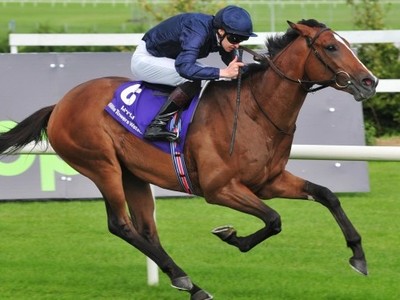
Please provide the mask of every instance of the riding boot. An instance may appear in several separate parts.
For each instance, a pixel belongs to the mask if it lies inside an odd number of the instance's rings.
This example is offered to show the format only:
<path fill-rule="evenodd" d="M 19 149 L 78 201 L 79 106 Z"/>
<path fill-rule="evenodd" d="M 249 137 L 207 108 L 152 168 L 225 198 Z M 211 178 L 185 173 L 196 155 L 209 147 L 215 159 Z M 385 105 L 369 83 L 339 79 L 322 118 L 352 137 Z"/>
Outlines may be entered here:
<path fill-rule="evenodd" d="M 163 140 L 174 141 L 178 139 L 178 134 L 175 132 L 171 132 L 167 130 L 166 126 L 169 121 L 178 111 L 189 103 L 196 93 L 200 91 L 201 86 L 201 82 L 199 81 L 192 82 L 188 81 L 176 87 L 174 91 L 170 95 L 165 103 L 161 108 L 157 115 L 147 128 L 144 134 L 144 138 L 151 140 Z"/>

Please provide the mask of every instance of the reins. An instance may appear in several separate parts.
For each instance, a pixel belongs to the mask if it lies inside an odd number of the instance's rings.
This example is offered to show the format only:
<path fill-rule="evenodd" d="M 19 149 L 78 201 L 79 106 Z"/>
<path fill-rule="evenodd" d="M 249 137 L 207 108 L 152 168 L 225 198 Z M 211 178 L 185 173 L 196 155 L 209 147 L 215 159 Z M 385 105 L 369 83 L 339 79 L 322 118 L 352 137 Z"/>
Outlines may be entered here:
<path fill-rule="evenodd" d="M 261 62 L 265 62 L 281 77 L 289 81 L 294 83 L 298 83 L 307 93 L 317 91 L 328 87 L 332 84 L 335 84 L 338 88 L 343 89 L 349 86 L 351 83 L 348 79 L 345 85 L 340 84 L 338 81 L 339 76 L 344 75 L 350 80 L 350 76 L 347 72 L 340 70 L 336 71 L 329 65 L 325 62 L 314 45 L 315 42 L 322 33 L 326 31 L 331 30 L 330 28 L 322 28 L 312 39 L 308 37 L 305 38 L 308 46 L 317 59 L 334 74 L 332 78 L 327 80 L 317 81 L 312 81 L 300 79 L 294 79 L 289 77 L 285 74 L 277 67 L 269 56 L 260 54 L 249 48 L 242 46 L 239 48 L 245 51 L 254 56 L 254 60 Z M 319 85 L 318 87 L 312 88 L 313 85 Z M 306 86 L 312 86 L 308 88 Z"/>
<path fill-rule="evenodd" d="M 237 88 L 236 107 L 235 111 L 233 127 L 232 131 L 230 147 L 229 154 L 232 155 L 235 141 L 237 127 L 239 110 L 240 104 L 240 100 L 242 72 L 242 68 L 239 68 L 238 81 Z M 238 52 L 238 61 L 241 62 L 242 60 L 243 53 L 243 49 L 239 48 L 237 52 Z"/>
<path fill-rule="evenodd" d="M 294 126 L 294 128 L 292 132 L 288 132 L 282 129 L 277 125 L 275 123 L 270 117 L 264 110 L 260 104 L 255 96 L 254 92 L 252 88 L 250 88 L 250 91 L 253 97 L 253 98 L 257 105 L 259 109 L 267 120 L 273 125 L 276 130 L 282 134 L 292 136 L 296 128 L 296 126 Z"/>
<path fill-rule="evenodd" d="M 298 79 L 294 79 L 290 77 L 289 77 L 280 70 L 268 56 L 264 55 L 262 55 L 248 48 L 243 47 L 243 50 L 253 55 L 254 55 L 255 59 L 262 62 L 263 61 L 267 63 L 279 76 L 291 82 L 299 84 L 307 93 L 312 92 L 314 92 L 325 88 L 329 86 L 333 83 L 336 83 L 336 75 L 331 79 L 326 80 L 322 81 L 313 81 Z M 316 84 L 320 86 L 313 88 L 308 88 L 304 85 L 310 85 L 312 86 Z M 317 57 L 320 61 L 321 59 L 319 53 Z M 315 54 L 319 52 L 313 51 L 314 55 Z M 330 68 L 330 67 L 328 69 L 332 70 Z M 342 72 L 344 71 L 340 71 L 340 73 Z M 314 46 L 313 49 L 315 49 Z"/>

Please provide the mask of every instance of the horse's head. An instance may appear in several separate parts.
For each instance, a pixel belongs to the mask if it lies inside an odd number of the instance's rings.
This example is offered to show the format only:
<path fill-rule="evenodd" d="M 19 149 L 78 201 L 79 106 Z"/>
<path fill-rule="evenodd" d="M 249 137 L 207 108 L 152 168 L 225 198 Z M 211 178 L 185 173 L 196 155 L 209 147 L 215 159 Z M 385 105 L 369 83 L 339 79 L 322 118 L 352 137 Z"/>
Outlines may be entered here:
<path fill-rule="evenodd" d="M 378 78 L 373 75 L 357 57 L 351 49 L 347 41 L 332 30 L 319 23 L 314 20 L 308 20 L 296 24 L 288 21 L 291 28 L 303 37 L 310 52 L 305 65 L 305 74 L 310 81 L 321 82 L 325 82 L 334 88 L 348 92 L 353 95 L 358 102 L 372 97 L 375 93 L 378 82 Z"/>

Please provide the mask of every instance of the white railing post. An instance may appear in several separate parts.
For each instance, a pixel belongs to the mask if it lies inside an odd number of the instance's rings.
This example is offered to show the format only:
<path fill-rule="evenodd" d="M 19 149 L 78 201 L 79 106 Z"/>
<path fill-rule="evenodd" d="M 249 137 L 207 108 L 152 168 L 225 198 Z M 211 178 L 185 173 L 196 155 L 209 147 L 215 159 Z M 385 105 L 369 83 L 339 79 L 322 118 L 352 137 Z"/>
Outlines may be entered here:
<path fill-rule="evenodd" d="M 152 260 L 150 258 L 146 257 L 147 267 L 147 281 L 148 285 L 153 286 L 158 285 L 159 283 L 159 278 L 158 267 L 156 263 Z M 156 202 L 154 196 L 154 189 L 153 185 L 151 185 L 151 189 L 153 197 L 154 205 L 154 219 L 156 223 Z"/>

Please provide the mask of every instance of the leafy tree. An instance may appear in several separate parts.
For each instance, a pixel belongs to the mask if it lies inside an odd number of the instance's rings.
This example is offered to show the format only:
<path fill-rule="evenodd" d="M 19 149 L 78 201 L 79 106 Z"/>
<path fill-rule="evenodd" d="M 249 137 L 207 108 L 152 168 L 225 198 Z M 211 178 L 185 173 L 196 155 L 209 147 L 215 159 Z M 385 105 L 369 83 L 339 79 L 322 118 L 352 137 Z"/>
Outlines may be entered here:
<path fill-rule="evenodd" d="M 398 134 L 400 126 L 400 94 L 394 93 L 379 93 L 371 99 L 363 103 L 363 110 L 367 129 L 371 132 L 376 132 L 376 136 Z M 398 48 L 393 44 L 366 44 L 358 47 L 358 56 L 374 74 L 380 78 L 391 79 L 400 78 L 400 64 L 399 60 L 400 52 Z M 385 13 L 381 2 L 377 0 L 360 0 L 362 1 L 347 0 L 348 4 L 354 8 L 354 23 L 357 28 L 363 30 L 377 30 L 384 29 L 384 24 L 383 20 Z M 369 128 L 371 125 L 374 129 Z"/>
<path fill-rule="evenodd" d="M 8 53 L 10 52 L 9 41 L 8 35 L 5 37 L 0 36 L 0 53 Z"/>
<path fill-rule="evenodd" d="M 171 16 L 175 15 L 179 13 L 188 12 L 200 12 L 205 13 L 214 14 L 222 7 L 226 6 L 226 0 L 217 1 L 212 3 L 208 0 L 170 0 L 167 5 L 155 4 L 151 4 L 150 1 L 144 0 L 139 0 L 140 4 L 144 10 L 152 15 L 157 22 L 161 21 Z"/>

